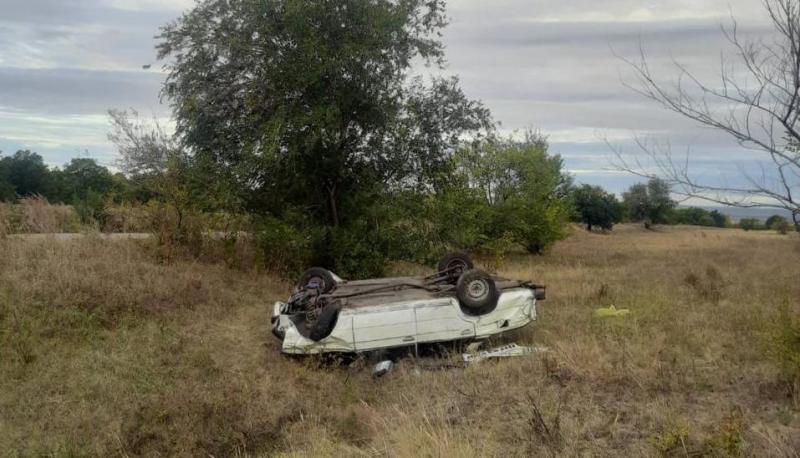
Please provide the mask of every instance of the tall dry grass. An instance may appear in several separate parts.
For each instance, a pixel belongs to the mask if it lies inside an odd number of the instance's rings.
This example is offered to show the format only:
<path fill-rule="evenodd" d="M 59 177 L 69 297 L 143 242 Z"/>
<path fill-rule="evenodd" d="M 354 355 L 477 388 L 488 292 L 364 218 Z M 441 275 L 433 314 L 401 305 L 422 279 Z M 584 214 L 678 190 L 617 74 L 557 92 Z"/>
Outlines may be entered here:
<path fill-rule="evenodd" d="M 66 233 L 79 232 L 81 228 L 80 218 L 72 206 L 60 204 L 50 204 L 44 197 L 28 197 L 19 200 L 16 204 L 0 202 L 0 234 L 5 235 L 15 233 Z"/>
<path fill-rule="evenodd" d="M 0 238 L 3 238 L 8 235 L 11 231 L 10 222 L 12 206 L 8 203 L 0 201 Z"/>
<path fill-rule="evenodd" d="M 138 233 L 147 232 L 152 229 L 152 211 L 149 210 L 147 205 L 127 203 L 116 205 L 109 205 L 104 208 L 104 215 L 103 232 L 114 233 Z"/>
<path fill-rule="evenodd" d="M 383 379 L 372 380 L 363 360 L 342 366 L 312 358 L 284 358 L 267 327 L 268 304 L 286 295 L 289 286 L 262 274 L 227 269 L 224 265 L 177 260 L 165 266 L 135 242 L 113 242 L 90 238 L 73 242 L 0 240 L 0 395 L 0 449 L 13 455 L 182 456 L 655 456 L 796 456 L 800 446 L 800 416 L 782 367 L 771 355 L 776 320 L 787 307 L 795 314 L 800 303 L 800 239 L 732 230 L 672 228 L 654 232 L 624 226 L 610 235 L 576 233 L 544 257 L 510 256 L 500 273 L 548 283 L 548 300 L 540 306 L 540 322 L 494 342 L 512 341 L 549 346 L 550 352 L 529 357 L 485 362 L 461 369 L 426 370 L 411 359 L 402 360 L 395 371 Z M 595 318 L 594 309 L 611 304 L 632 312 L 616 320 Z M 420 267 L 400 264 L 395 270 L 418 272 Z"/>

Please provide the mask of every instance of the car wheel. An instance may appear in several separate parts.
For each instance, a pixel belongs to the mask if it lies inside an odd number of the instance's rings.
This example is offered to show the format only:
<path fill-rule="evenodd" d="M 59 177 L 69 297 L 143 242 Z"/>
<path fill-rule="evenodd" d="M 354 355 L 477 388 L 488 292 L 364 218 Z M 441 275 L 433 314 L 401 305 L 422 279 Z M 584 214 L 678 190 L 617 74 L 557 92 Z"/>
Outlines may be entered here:
<path fill-rule="evenodd" d="M 304 272 L 301 276 L 296 286 L 298 289 L 302 289 L 310 287 L 314 287 L 318 289 L 320 294 L 324 294 L 330 292 L 336 286 L 336 282 L 332 274 L 329 270 L 319 267 L 312 267 Z"/>
<path fill-rule="evenodd" d="M 493 311 L 497 305 L 500 294 L 494 281 L 489 274 L 480 270 L 474 269 L 469 270 L 462 274 L 458 280 L 456 287 L 457 297 L 461 306 L 465 313 L 472 315 L 482 315 Z"/>
<path fill-rule="evenodd" d="M 461 275 L 474 267 L 472 260 L 466 253 L 460 252 L 451 252 L 444 256 L 439 262 L 437 266 L 437 273 L 447 273 L 449 281 L 452 283 L 456 283 Z"/>
<path fill-rule="evenodd" d="M 330 335 L 336 324 L 340 308 L 338 303 L 331 303 L 324 306 L 316 320 L 310 327 L 309 338 L 316 342 L 321 340 Z"/>

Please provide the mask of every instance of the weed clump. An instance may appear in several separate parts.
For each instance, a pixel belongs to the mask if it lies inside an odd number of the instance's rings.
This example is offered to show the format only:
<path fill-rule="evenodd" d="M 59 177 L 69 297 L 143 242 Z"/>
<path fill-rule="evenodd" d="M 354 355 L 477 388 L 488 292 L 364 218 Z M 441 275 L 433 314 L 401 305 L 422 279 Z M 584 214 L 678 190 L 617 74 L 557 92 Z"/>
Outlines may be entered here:
<path fill-rule="evenodd" d="M 734 457 L 742 455 L 744 444 L 744 434 L 745 426 L 742 412 L 738 409 L 734 409 L 730 414 L 725 416 L 717 427 L 713 435 L 707 439 L 705 443 L 705 455 Z"/>
<path fill-rule="evenodd" d="M 711 265 L 706 268 L 704 274 L 698 274 L 694 272 L 689 272 L 684 278 L 684 282 L 693 289 L 698 296 L 705 300 L 716 303 L 722 298 L 723 294 L 724 281 L 721 274 L 717 268 Z"/>
<path fill-rule="evenodd" d="M 779 310 L 770 335 L 769 344 L 769 353 L 780 369 L 782 380 L 787 386 L 795 407 L 800 407 L 800 313 L 793 309 L 787 299 L 783 303 Z"/>
<path fill-rule="evenodd" d="M 688 444 L 690 429 L 688 424 L 685 420 L 679 419 L 673 419 L 664 427 L 662 431 L 653 438 L 653 446 L 660 455 L 665 455 L 676 451 L 681 450 L 683 454 L 688 455 L 687 442 Z"/>

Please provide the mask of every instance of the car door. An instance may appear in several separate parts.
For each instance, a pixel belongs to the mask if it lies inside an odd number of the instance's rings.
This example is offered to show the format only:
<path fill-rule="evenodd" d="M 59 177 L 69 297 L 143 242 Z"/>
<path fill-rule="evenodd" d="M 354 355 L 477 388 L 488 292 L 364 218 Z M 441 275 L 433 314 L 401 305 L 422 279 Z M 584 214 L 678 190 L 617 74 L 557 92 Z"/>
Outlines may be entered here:
<path fill-rule="evenodd" d="M 454 340 L 469 338 L 475 336 L 475 326 L 472 320 L 467 320 L 455 299 L 451 298 L 441 298 L 416 304 L 415 309 L 417 328 L 417 342 L 434 342 Z"/>
<path fill-rule="evenodd" d="M 352 320 L 354 340 L 356 351 L 362 351 L 381 348 L 411 345 L 416 342 L 416 325 L 413 304 L 399 304 L 394 306 L 367 307 L 354 310 Z"/>

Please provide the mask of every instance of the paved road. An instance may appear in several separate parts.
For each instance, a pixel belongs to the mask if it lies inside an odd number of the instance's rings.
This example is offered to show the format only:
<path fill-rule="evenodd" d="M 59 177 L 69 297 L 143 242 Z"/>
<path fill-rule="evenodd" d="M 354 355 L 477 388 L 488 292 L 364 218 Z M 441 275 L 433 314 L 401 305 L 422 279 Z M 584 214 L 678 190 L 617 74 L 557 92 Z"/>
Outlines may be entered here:
<path fill-rule="evenodd" d="M 44 234 L 9 234 L 8 238 L 14 239 L 35 240 L 47 240 L 51 239 L 58 240 L 73 240 L 91 236 L 99 237 L 103 239 L 115 240 L 130 239 L 142 240 L 151 238 L 154 235 L 147 233 L 48 233 Z"/>

